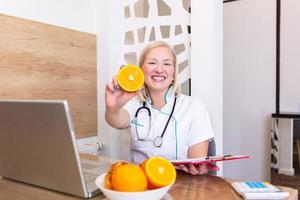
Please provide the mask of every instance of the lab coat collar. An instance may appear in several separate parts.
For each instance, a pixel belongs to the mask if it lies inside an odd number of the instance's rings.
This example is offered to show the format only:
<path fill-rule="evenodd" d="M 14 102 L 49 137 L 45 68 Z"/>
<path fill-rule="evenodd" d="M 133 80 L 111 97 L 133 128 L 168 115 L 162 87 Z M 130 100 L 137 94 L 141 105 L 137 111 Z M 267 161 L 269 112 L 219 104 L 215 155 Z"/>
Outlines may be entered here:
<path fill-rule="evenodd" d="M 174 100 L 175 94 L 173 90 L 173 86 L 171 85 L 168 89 L 164 97 L 165 103 L 167 104 L 168 102 L 172 102 Z M 152 100 L 150 96 L 150 94 L 146 101 L 151 105 L 152 105 Z"/>
<path fill-rule="evenodd" d="M 173 86 L 171 85 L 168 89 L 165 95 L 165 101 L 166 105 L 167 103 L 172 101 L 173 100 L 174 100 L 175 95 L 173 90 Z"/>

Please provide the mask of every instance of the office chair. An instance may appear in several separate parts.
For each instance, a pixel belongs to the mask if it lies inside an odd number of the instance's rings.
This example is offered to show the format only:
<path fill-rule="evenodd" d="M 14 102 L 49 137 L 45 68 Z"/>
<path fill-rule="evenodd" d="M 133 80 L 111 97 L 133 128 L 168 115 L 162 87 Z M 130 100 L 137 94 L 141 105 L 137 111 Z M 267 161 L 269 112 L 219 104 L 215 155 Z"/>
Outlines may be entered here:
<path fill-rule="evenodd" d="M 211 156 L 215 156 L 216 154 L 216 144 L 214 139 L 213 139 L 209 141 L 208 152 L 208 154 L 206 155 Z"/>
<path fill-rule="evenodd" d="M 209 141 L 208 150 L 208 151 L 207 155 L 210 156 L 215 156 L 216 154 L 216 144 L 214 139 L 213 139 Z M 217 172 L 213 171 L 209 171 L 208 174 L 211 175 L 217 175 Z"/>

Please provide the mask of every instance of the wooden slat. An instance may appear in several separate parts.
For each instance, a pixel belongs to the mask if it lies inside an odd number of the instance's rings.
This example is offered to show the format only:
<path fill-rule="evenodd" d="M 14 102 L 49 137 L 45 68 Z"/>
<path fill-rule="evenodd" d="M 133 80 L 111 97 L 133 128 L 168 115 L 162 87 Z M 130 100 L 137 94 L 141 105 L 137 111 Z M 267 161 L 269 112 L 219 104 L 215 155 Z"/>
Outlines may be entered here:
<path fill-rule="evenodd" d="M 95 35 L 72 30 L 55 26 L 0 14 L 0 99 L 65 99 L 69 101 L 76 132 L 78 137 L 97 135 L 97 95 L 96 86 L 97 82 L 96 55 L 96 37 Z"/>

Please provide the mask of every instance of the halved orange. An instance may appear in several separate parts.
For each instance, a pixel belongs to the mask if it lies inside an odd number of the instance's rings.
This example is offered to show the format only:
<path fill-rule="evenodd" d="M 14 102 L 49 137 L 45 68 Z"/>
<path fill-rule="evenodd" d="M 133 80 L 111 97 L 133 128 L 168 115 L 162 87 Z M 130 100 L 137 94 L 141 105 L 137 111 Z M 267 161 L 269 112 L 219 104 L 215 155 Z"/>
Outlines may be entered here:
<path fill-rule="evenodd" d="M 137 91 L 143 86 L 144 82 L 144 76 L 143 72 L 140 67 L 131 64 L 127 64 L 129 65 L 126 65 L 119 70 L 117 77 L 117 81 L 120 87 L 124 90 L 128 92 L 133 92 Z"/>
<path fill-rule="evenodd" d="M 151 189 L 162 187 L 163 187 L 172 183 L 176 180 L 176 170 L 172 163 L 169 161 L 161 157 L 151 157 L 143 162 L 140 166 L 144 171 L 147 176 L 148 180 L 148 188 Z"/>

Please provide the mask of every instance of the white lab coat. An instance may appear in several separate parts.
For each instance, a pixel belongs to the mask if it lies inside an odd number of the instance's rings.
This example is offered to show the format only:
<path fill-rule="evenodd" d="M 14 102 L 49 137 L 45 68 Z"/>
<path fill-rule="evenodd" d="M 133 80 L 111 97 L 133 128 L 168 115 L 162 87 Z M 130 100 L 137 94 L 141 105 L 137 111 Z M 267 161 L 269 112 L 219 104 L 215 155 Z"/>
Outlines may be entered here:
<path fill-rule="evenodd" d="M 131 141 L 130 162 L 140 163 L 147 158 L 154 156 L 160 156 L 170 160 L 179 159 L 184 159 L 188 157 L 188 150 L 190 146 L 201 142 L 213 138 L 214 134 L 211 125 L 208 113 L 204 104 L 200 101 L 192 97 L 181 94 L 177 97 L 177 100 L 173 114 L 165 133 L 163 137 L 163 142 L 162 146 L 158 148 L 154 146 L 153 142 L 154 138 L 161 135 L 171 112 L 173 105 L 175 96 L 170 89 L 165 98 L 166 104 L 161 110 L 156 109 L 152 107 L 150 99 L 146 101 L 146 105 L 151 111 L 151 129 L 149 133 L 149 117 L 145 109 L 139 112 L 139 116 L 137 120 L 134 117 L 138 108 L 142 107 L 142 102 L 136 97 L 129 101 L 123 108 L 128 111 L 130 117 Z M 149 141 L 143 141 L 137 140 L 138 138 L 149 139 Z M 138 127 L 138 135 L 136 130 Z"/>

